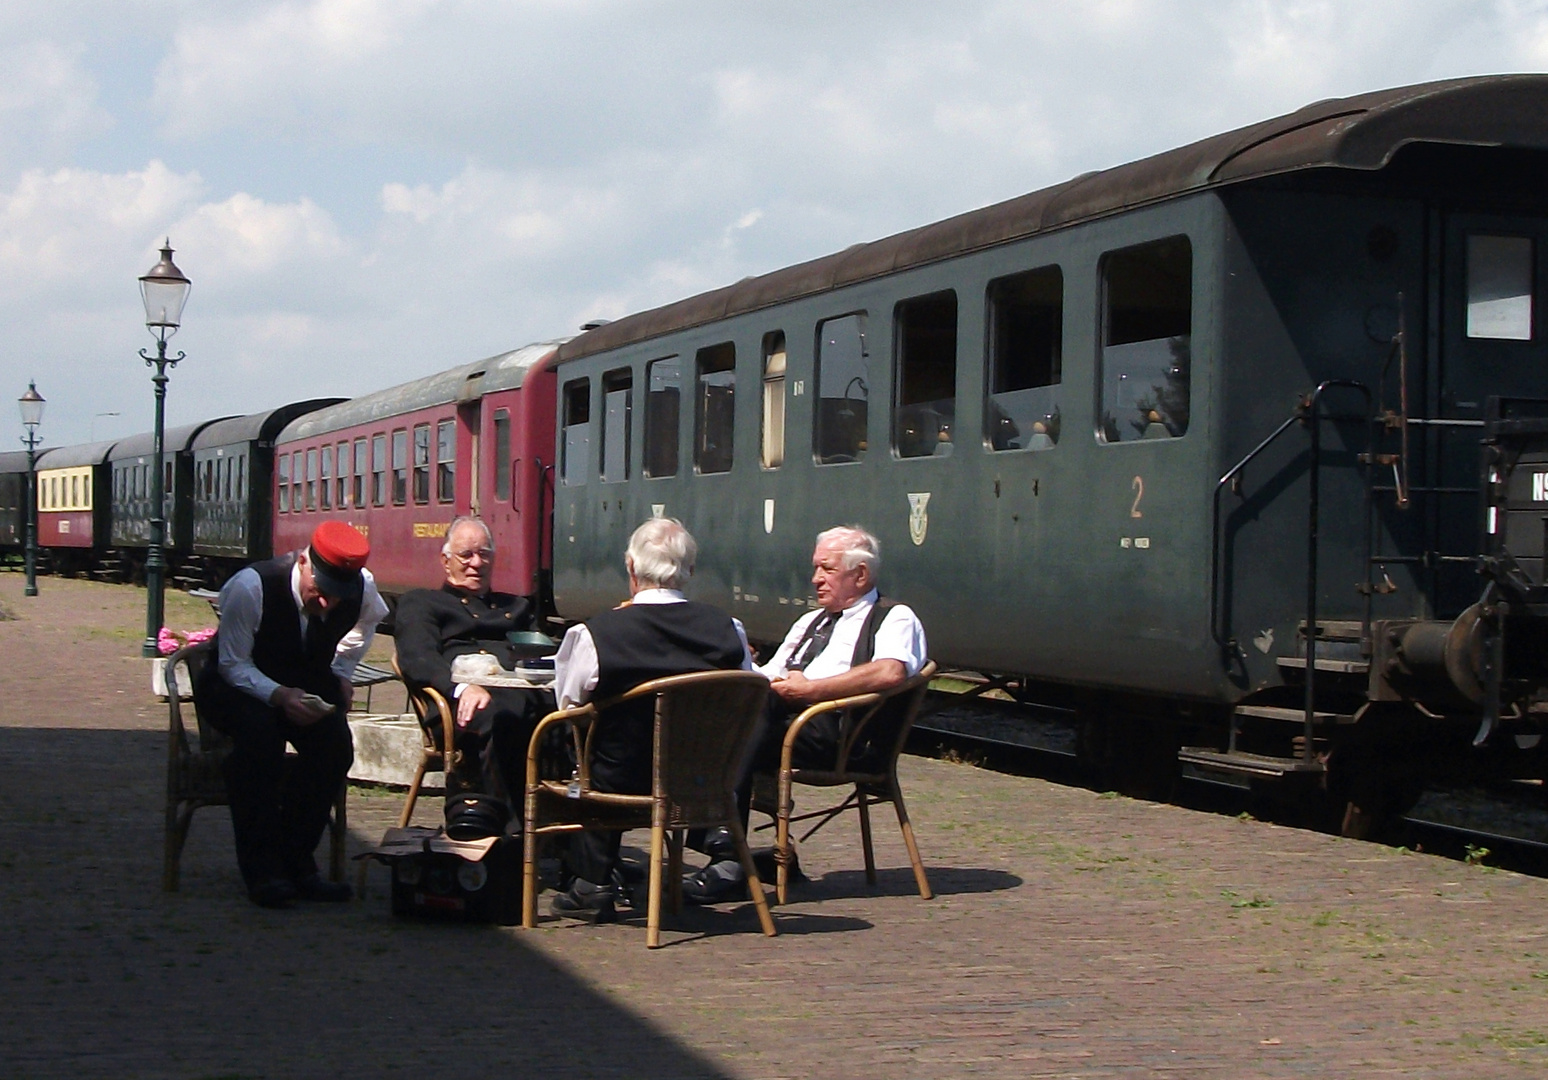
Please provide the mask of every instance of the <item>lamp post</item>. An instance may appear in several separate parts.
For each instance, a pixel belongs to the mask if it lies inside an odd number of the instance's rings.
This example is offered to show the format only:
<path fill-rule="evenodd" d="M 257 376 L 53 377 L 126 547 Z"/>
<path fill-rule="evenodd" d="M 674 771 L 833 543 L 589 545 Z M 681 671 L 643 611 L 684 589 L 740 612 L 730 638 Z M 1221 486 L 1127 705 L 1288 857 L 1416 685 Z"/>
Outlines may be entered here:
<path fill-rule="evenodd" d="M 154 658 L 158 655 L 158 639 L 164 616 L 164 578 L 166 566 L 163 549 L 166 528 L 163 453 L 164 423 L 164 403 L 168 378 L 165 371 L 186 357 L 180 350 L 172 359 L 167 356 L 166 340 L 179 329 L 181 313 L 192 284 L 172 262 L 173 251 L 168 238 L 161 249 L 161 260 L 139 279 L 146 316 L 146 328 L 157 338 L 158 350 L 154 358 L 143 349 L 139 353 L 148 366 L 154 366 L 155 414 L 151 500 L 152 511 L 150 544 L 146 563 L 147 597 L 147 629 L 141 655 Z"/>
<path fill-rule="evenodd" d="M 27 485 L 27 512 L 25 546 L 25 596 L 38 596 L 36 581 L 37 536 L 36 527 L 36 448 L 39 442 L 36 430 L 41 421 L 46 399 L 37 393 L 34 382 L 30 380 L 28 390 L 18 401 L 22 422 L 28 433 L 21 440 L 27 449 L 28 456 Z"/>

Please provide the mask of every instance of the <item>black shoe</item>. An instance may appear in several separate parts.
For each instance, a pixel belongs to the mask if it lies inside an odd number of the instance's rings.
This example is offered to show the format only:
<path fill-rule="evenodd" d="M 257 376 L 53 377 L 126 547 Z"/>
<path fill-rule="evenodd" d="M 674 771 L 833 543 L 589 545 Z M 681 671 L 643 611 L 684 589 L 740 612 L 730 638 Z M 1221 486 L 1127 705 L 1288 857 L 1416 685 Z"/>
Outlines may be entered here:
<path fill-rule="evenodd" d="M 617 918 L 614 893 L 611 886 L 599 886 L 582 879 L 576 879 L 568 891 L 555 895 L 551 902 L 551 912 L 556 915 L 600 924 L 615 922 Z"/>
<path fill-rule="evenodd" d="M 774 848 L 766 848 L 752 853 L 755 868 L 761 879 L 766 883 L 777 882 L 777 864 Z M 808 880 L 799 865 L 798 853 L 792 849 L 787 875 L 787 883 L 798 883 Z"/>
<path fill-rule="evenodd" d="M 721 860 L 711 863 L 703 869 L 684 876 L 682 884 L 682 893 L 684 901 L 696 905 L 706 905 L 724 902 L 748 899 L 749 895 L 744 872 L 738 861 Z"/>
<path fill-rule="evenodd" d="M 297 888 L 289 881 L 282 878 L 274 878 L 259 883 L 249 888 L 250 899 L 259 906 L 276 909 L 284 909 L 292 907 L 298 898 Z"/>
<path fill-rule="evenodd" d="M 324 902 L 346 902 L 353 898 L 353 891 L 349 883 L 328 881 L 315 874 L 294 881 L 292 891 L 293 895 L 305 900 Z"/>
<path fill-rule="evenodd" d="M 447 799 L 445 809 L 445 832 L 449 838 L 459 841 L 471 841 L 501 836 L 512 815 L 505 801 L 483 793 L 467 792 Z"/>

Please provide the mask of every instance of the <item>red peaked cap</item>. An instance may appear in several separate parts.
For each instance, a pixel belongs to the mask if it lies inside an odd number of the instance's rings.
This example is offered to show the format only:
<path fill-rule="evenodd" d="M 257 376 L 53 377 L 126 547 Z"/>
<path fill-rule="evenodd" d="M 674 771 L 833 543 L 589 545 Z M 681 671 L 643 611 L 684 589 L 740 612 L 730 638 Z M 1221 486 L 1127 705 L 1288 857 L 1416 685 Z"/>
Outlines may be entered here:
<path fill-rule="evenodd" d="M 370 554 L 369 542 L 361 532 L 344 522 L 329 520 L 320 524 L 311 536 L 310 553 L 314 581 L 322 591 L 334 596 L 350 598 L 360 595 L 363 585 L 361 572 Z"/>

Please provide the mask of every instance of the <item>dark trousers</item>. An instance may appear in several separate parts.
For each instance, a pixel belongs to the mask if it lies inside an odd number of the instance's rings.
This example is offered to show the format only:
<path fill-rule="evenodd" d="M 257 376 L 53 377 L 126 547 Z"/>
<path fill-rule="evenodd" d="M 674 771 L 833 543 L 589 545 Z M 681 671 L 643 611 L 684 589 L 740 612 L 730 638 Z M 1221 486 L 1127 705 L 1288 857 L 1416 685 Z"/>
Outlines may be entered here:
<path fill-rule="evenodd" d="M 552 695 L 539 691 L 495 687 L 489 689 L 491 702 L 475 713 L 467 726 L 457 730 L 456 745 L 462 756 L 459 765 L 447 777 L 447 798 L 466 792 L 477 792 L 505 800 L 512 807 L 513 819 L 520 817 L 524 795 L 526 759 L 532 734 L 537 724 L 552 708 Z"/>
<path fill-rule="evenodd" d="M 233 740 L 233 750 L 223 764 L 240 871 L 250 889 L 274 878 L 300 879 L 318 873 L 313 853 L 327 824 L 329 813 L 353 760 L 352 738 L 343 713 L 337 710 L 319 722 L 304 726 L 293 724 L 281 710 L 242 693 L 231 693 L 212 723 Z M 287 760 L 286 742 L 297 750 L 293 759 Z"/>
<path fill-rule="evenodd" d="M 650 794 L 652 787 L 653 717 L 616 718 L 609 715 L 602 720 L 592 747 L 591 785 L 596 791 L 626 794 Z M 618 862 L 622 833 L 617 831 L 586 830 L 572 835 L 564 860 L 570 873 L 593 884 L 607 885 Z"/>

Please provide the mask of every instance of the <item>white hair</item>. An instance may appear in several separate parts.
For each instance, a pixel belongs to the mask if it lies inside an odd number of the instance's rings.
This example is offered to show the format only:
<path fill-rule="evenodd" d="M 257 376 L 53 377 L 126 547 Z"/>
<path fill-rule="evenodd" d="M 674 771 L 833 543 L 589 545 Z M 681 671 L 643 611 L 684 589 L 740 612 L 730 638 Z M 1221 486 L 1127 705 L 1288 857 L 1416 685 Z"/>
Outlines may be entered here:
<path fill-rule="evenodd" d="M 873 534 L 858 525 L 848 525 L 831 528 L 818 534 L 816 540 L 816 547 L 832 546 L 840 549 L 841 569 L 852 570 L 861 565 L 868 566 L 874 579 L 880 563 L 879 542 Z"/>
<path fill-rule="evenodd" d="M 486 538 L 485 545 L 489 550 L 493 551 L 495 546 L 492 531 L 487 523 L 478 517 L 467 515 L 458 515 L 453 518 L 447 528 L 442 549 L 443 556 L 452 554 L 451 539 L 454 533 L 464 525 L 473 525 L 482 530 Z"/>
<path fill-rule="evenodd" d="M 634 576 L 642 586 L 675 589 L 681 589 L 693 571 L 697 555 L 697 542 L 679 520 L 667 518 L 652 518 L 638 527 L 631 536 L 625 555 Z"/>

